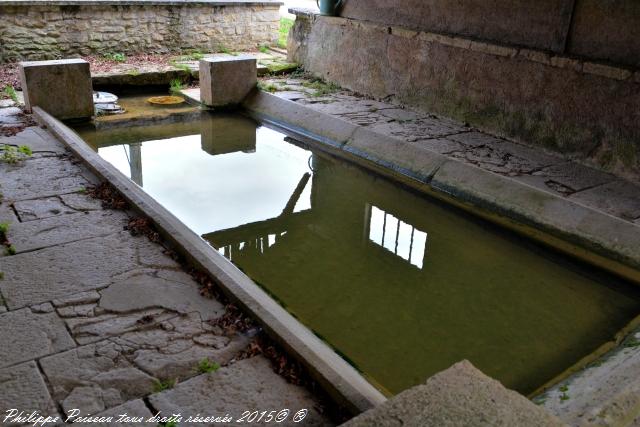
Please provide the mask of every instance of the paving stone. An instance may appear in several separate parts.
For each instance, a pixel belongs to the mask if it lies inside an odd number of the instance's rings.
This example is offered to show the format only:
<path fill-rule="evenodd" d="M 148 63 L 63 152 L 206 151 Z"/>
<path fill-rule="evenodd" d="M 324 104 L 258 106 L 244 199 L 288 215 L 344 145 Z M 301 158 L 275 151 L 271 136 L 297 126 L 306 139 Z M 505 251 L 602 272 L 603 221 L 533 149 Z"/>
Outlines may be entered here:
<path fill-rule="evenodd" d="M 0 144 L 7 144 L 16 146 L 27 145 L 34 153 L 45 152 L 63 154 L 67 153 L 66 147 L 48 132 L 36 126 L 32 126 L 26 128 L 22 131 L 11 137 L 0 137 Z"/>
<path fill-rule="evenodd" d="M 183 272 L 155 271 L 150 273 L 142 273 L 122 280 L 113 284 L 101 291 L 100 307 L 112 312 L 128 312 L 148 308 L 159 307 L 185 314 L 193 312 L 197 312 L 204 321 L 216 318 L 224 314 L 224 307 L 216 300 L 205 298 L 200 294 L 198 284 L 187 274 Z"/>
<path fill-rule="evenodd" d="M 0 202 L 0 223 L 7 223 L 11 224 L 19 222 L 17 217 L 16 217 L 15 213 L 11 207 L 7 202 Z M 0 195 L 2 190 L 0 186 Z"/>
<path fill-rule="evenodd" d="M 245 410 L 276 410 L 287 408 L 292 412 L 284 425 L 292 425 L 293 414 L 302 409 L 308 409 L 308 414 L 299 425 L 312 426 L 334 425 L 314 409 L 317 404 L 306 390 L 288 383 L 281 377 L 273 372 L 267 360 L 261 356 L 242 360 L 213 373 L 201 375 L 179 384 L 172 389 L 150 396 L 149 401 L 153 407 L 168 416 L 174 413 L 208 416 L 223 416 L 227 413 L 237 420 Z M 183 421 L 178 424 L 184 427 L 203 425 Z"/>
<path fill-rule="evenodd" d="M 102 288 L 119 279 L 117 276 L 130 271 L 146 267 L 171 269 L 178 270 L 179 266 L 165 254 L 160 246 L 143 237 L 135 238 L 125 231 L 105 237 L 93 238 L 3 258 L 2 265 L 6 280 L 0 281 L 0 289 L 7 302 L 8 307 L 13 309 L 57 299 L 77 293 Z M 37 268 L 25 268 L 25 266 L 37 266 Z"/>
<path fill-rule="evenodd" d="M 5 200 L 14 201 L 47 197 L 59 194 L 75 192 L 89 185 L 89 181 L 82 175 L 83 170 L 66 159 L 57 157 L 47 157 L 29 159 L 14 165 L 9 165 L 5 163 L 0 163 L 0 171 L 2 190 Z"/>
<path fill-rule="evenodd" d="M 63 203 L 69 207 L 78 211 L 102 210 L 102 203 L 99 199 L 95 199 L 91 197 L 86 194 L 80 193 L 71 193 L 69 194 L 63 194 L 59 196 Z"/>
<path fill-rule="evenodd" d="M 448 139 L 459 142 L 464 146 L 463 151 L 449 153 L 450 157 L 459 159 L 495 173 L 510 176 L 529 174 L 548 166 L 564 163 L 562 158 L 549 155 L 539 150 L 522 145 L 502 140 L 486 135 L 475 132 L 470 132 L 449 136 Z"/>
<path fill-rule="evenodd" d="M 15 106 L 15 102 L 11 99 L 2 99 L 4 100 L 0 100 L 0 108 L 4 108 L 11 107 Z"/>
<path fill-rule="evenodd" d="M 456 134 L 461 132 L 465 132 L 469 129 L 463 127 L 444 123 L 438 119 L 426 118 L 419 118 L 409 122 L 392 121 L 390 122 L 383 122 L 379 121 L 371 125 L 370 128 L 375 131 L 383 134 L 399 138 L 409 142 L 419 141 L 427 139 L 439 138 L 444 136 Z M 382 114 L 388 110 L 382 110 L 379 114 Z"/>
<path fill-rule="evenodd" d="M 55 313 L 33 313 L 28 307 L 20 310 L 0 314 L 0 340 L 3 344 L 0 348 L 0 367 L 8 366 L 72 348 L 75 344 L 62 322 Z"/>
<path fill-rule="evenodd" d="M 86 304 L 98 302 L 100 298 L 100 294 L 96 291 L 88 291 L 71 295 L 61 298 L 52 300 L 55 307 L 63 307 L 73 305 Z"/>
<path fill-rule="evenodd" d="M 24 222 L 47 218 L 55 216 L 68 214 L 77 212 L 77 211 L 67 206 L 57 197 L 49 197 L 49 198 L 29 200 L 15 202 L 13 206 L 20 217 L 20 221 Z"/>
<path fill-rule="evenodd" d="M 110 210 L 104 211 L 85 212 L 56 216 L 39 220 L 20 223 L 13 226 L 8 233 L 8 237 L 19 253 L 25 252 L 89 238 L 109 235 L 122 231 L 127 222 L 127 217 L 123 212 Z"/>
<path fill-rule="evenodd" d="M 456 364 L 450 368 L 429 378 L 425 384 L 413 387 L 395 396 L 386 402 L 356 417 L 343 425 L 345 427 L 375 426 L 384 427 L 398 426 L 419 427 L 472 426 L 516 426 L 520 427 L 563 426 L 562 422 L 521 395 L 505 388 L 499 382 L 488 377 L 474 367 L 467 360 Z"/>
<path fill-rule="evenodd" d="M 571 199 L 627 220 L 635 220 L 640 218 L 640 186 L 618 179 L 615 181 L 583 191 L 574 194 L 569 197 Z"/>
<path fill-rule="evenodd" d="M 38 369 L 35 362 L 29 362 L 8 368 L 0 369 L 0 409 L 2 417 L 6 415 L 4 411 L 11 409 L 16 409 L 24 411 L 27 415 L 34 411 L 38 412 L 43 416 L 59 417 L 56 406 L 47 389 L 45 382 Z M 2 425 L 9 425 L 9 420 L 7 423 Z"/>
<path fill-rule="evenodd" d="M 574 162 L 568 162 L 551 166 L 534 172 L 529 175 L 516 176 L 515 179 L 541 189 L 565 196 L 573 193 L 579 191 L 606 183 L 615 180 L 615 176 L 584 166 Z"/>
<path fill-rule="evenodd" d="M 9 125 L 18 124 L 23 122 L 23 113 L 21 109 L 17 107 L 8 107 L 0 109 L 0 124 L 5 125 Z"/>
<path fill-rule="evenodd" d="M 330 95 L 326 97 L 310 98 L 301 99 L 297 102 L 324 113 L 334 115 L 340 115 L 361 112 L 374 112 L 381 109 L 394 107 L 392 105 L 373 100 L 362 98 Z"/>
<path fill-rule="evenodd" d="M 159 424 L 155 422 L 144 422 L 154 416 L 141 399 L 133 400 L 99 413 L 93 413 L 92 415 L 99 418 L 106 417 L 109 419 L 104 422 L 86 423 L 80 422 L 72 424 L 75 426 L 84 427 L 110 427 L 114 425 L 120 425 L 130 427 L 135 427 L 142 426 L 147 427 L 151 426 L 155 427 Z"/>
<path fill-rule="evenodd" d="M 408 142 L 410 144 L 431 150 L 436 152 L 440 154 L 447 154 L 458 151 L 462 151 L 464 149 L 461 143 L 444 138 L 435 138 L 437 139 L 420 140 L 413 142 Z"/>
<path fill-rule="evenodd" d="M 65 412 L 71 409 L 78 409 L 84 413 L 120 405 L 129 400 L 139 398 L 153 391 L 154 378 L 136 368 L 124 355 L 131 348 L 109 341 L 104 341 L 99 343 L 88 345 L 41 359 L 40 363 L 52 389 L 54 399 L 60 401 Z"/>

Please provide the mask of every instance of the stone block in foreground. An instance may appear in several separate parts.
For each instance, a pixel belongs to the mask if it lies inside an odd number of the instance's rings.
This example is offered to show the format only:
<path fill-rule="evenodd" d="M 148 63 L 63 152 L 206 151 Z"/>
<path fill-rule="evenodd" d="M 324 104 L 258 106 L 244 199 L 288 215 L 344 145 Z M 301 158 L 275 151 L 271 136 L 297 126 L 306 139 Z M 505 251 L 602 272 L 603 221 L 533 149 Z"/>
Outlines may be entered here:
<path fill-rule="evenodd" d="M 234 57 L 208 58 L 200 60 L 200 86 L 201 100 L 205 105 L 213 107 L 224 107 L 237 105 L 242 102 L 257 84 L 257 63 L 255 58 L 243 56 L 238 56 Z"/>
<path fill-rule="evenodd" d="M 91 77 L 89 63 L 81 59 L 67 59 L 61 60 L 21 62 L 19 68 L 21 83 L 24 94 L 26 109 L 30 111 L 36 105 L 59 119 L 71 119 L 90 118 L 94 113 Z"/>
<path fill-rule="evenodd" d="M 517 426 L 521 427 L 560 426 L 565 425 L 556 418 L 518 393 L 507 389 L 497 381 L 490 378 L 478 370 L 469 361 L 462 361 L 428 379 L 425 384 L 414 387 L 403 392 L 379 406 L 366 412 L 346 423 L 342 427 L 387 426 L 446 427 L 444 426 Z"/>

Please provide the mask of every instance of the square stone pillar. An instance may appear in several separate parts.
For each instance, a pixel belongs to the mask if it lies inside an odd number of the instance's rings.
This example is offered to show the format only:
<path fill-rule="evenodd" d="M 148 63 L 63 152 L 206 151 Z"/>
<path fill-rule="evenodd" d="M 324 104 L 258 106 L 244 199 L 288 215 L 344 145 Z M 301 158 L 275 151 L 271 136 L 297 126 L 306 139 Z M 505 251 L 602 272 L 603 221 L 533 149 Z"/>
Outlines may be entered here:
<path fill-rule="evenodd" d="M 231 57 L 209 58 L 200 60 L 200 73 L 199 75 L 201 100 L 205 105 L 215 107 L 224 107 L 237 105 L 241 103 L 257 84 L 257 63 L 255 58 L 244 56 Z"/>
<path fill-rule="evenodd" d="M 63 60 L 39 61 L 20 62 L 19 67 L 20 78 L 23 91 L 26 109 L 30 111 L 34 106 L 38 106 L 57 118 L 62 119 L 70 119 L 89 118 L 94 115 L 93 94 L 89 63 L 81 59 L 67 59 Z"/>

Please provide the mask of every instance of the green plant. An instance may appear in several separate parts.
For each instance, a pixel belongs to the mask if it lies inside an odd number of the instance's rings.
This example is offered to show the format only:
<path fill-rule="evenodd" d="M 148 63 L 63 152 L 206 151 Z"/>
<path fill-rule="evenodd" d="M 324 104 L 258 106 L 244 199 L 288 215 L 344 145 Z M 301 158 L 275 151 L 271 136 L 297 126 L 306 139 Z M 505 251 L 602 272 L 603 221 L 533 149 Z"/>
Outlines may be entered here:
<path fill-rule="evenodd" d="M 201 52 L 197 50 L 193 50 L 188 56 L 191 60 L 200 60 L 204 58 L 204 54 Z"/>
<path fill-rule="evenodd" d="M 260 90 L 272 93 L 278 91 L 278 87 L 273 84 L 270 83 L 258 82 L 258 85 L 257 85 Z"/>
<path fill-rule="evenodd" d="M 0 160 L 10 164 L 14 164 L 23 159 L 29 157 L 33 154 L 31 148 L 25 145 L 22 145 L 18 147 L 7 145 L 6 144 L 2 146 L 2 154 Z"/>
<path fill-rule="evenodd" d="M 107 53 L 103 54 L 104 58 L 110 61 L 122 63 L 126 61 L 126 56 L 122 53 Z"/>
<path fill-rule="evenodd" d="M 3 222 L 4 223 L 0 223 L 0 238 L 4 238 L 10 227 L 9 223 Z"/>
<path fill-rule="evenodd" d="M 562 385 L 564 386 L 559 387 L 559 391 L 560 391 L 564 393 L 568 391 L 569 389 L 570 388 L 566 385 Z"/>
<path fill-rule="evenodd" d="M 177 92 L 183 89 L 185 86 L 181 80 L 179 79 L 174 79 L 170 81 L 170 91 L 173 92 Z"/>
<path fill-rule="evenodd" d="M 220 365 L 215 362 L 211 361 L 207 358 L 203 358 L 199 363 L 197 367 L 197 371 L 200 373 L 209 373 L 217 371 L 220 367 Z"/>
<path fill-rule="evenodd" d="M 5 251 L 6 255 L 15 255 L 17 251 L 15 246 L 11 244 L 12 245 L 7 246 Z"/>
<path fill-rule="evenodd" d="M 4 280 L 4 272 L 1 272 L 0 270 L 0 280 Z M 0 295 L 0 299 L 2 298 Z"/>
<path fill-rule="evenodd" d="M 293 26 L 295 21 L 289 18 L 281 18 L 280 23 L 279 31 L 278 46 L 279 47 L 284 49 L 287 48 L 287 41 L 289 33 Z"/>
<path fill-rule="evenodd" d="M 133 76 L 138 76 L 140 73 L 141 72 L 137 69 L 132 69 L 127 71 L 127 74 Z"/>
<path fill-rule="evenodd" d="M 220 53 L 231 54 L 231 52 L 227 47 L 223 45 L 219 45 L 217 50 L 219 54 Z"/>
<path fill-rule="evenodd" d="M 634 337 L 633 337 L 626 341 L 623 346 L 626 348 L 634 348 L 640 346 L 640 340 Z"/>
<path fill-rule="evenodd" d="M 263 53 L 268 53 L 269 51 L 269 47 L 265 45 L 261 45 L 259 48 L 259 51 Z"/>
<path fill-rule="evenodd" d="M 319 97 L 333 93 L 334 93 L 340 90 L 340 86 L 333 83 L 328 83 L 316 78 L 308 82 L 303 82 L 302 85 L 307 88 L 312 89 L 315 91 L 312 96 Z"/>
<path fill-rule="evenodd" d="M 565 401 L 570 399 L 570 396 L 568 394 L 564 393 L 560 396 L 560 400 L 563 401 Z"/>
<path fill-rule="evenodd" d="M 17 93 L 12 85 L 6 85 L 4 89 L 4 94 L 14 101 L 16 103 L 18 103 L 18 98 Z"/>
<path fill-rule="evenodd" d="M 153 393 L 157 393 L 170 389 L 174 387 L 176 383 L 176 379 L 161 380 L 155 379 L 153 385 Z"/>

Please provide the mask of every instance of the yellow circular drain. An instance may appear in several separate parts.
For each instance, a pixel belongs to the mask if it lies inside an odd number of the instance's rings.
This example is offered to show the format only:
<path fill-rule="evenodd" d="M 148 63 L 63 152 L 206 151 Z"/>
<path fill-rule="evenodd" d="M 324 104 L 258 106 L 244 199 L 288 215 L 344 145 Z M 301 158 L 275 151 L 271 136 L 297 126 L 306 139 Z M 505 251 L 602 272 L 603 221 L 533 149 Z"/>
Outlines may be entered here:
<path fill-rule="evenodd" d="M 156 96 L 154 97 L 148 98 L 148 102 L 155 105 L 164 106 L 177 105 L 185 102 L 184 98 L 177 96 Z"/>

